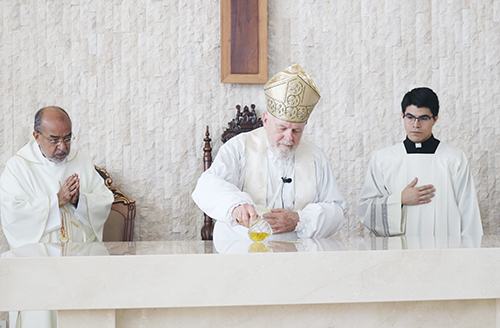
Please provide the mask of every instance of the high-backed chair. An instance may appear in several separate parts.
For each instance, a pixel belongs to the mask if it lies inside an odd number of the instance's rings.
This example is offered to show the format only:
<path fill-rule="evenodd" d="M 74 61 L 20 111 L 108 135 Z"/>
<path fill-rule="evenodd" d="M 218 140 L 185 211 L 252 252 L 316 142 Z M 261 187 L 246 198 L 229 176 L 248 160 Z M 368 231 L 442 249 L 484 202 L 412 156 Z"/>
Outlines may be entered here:
<path fill-rule="evenodd" d="M 103 241 L 133 241 L 134 227 L 134 223 L 136 211 L 136 202 L 123 193 L 119 188 L 111 185 L 113 181 L 106 170 L 99 167 L 95 166 L 96 171 L 100 174 L 109 190 L 113 192 L 114 199 L 109 216 L 104 226 Z"/>
<path fill-rule="evenodd" d="M 255 110 L 255 105 L 251 104 L 251 110 L 249 110 L 248 106 L 244 106 L 243 111 L 241 111 L 241 105 L 236 105 L 237 112 L 235 118 L 228 123 L 228 128 L 221 134 L 221 141 L 224 143 L 233 137 L 243 132 L 248 132 L 263 126 L 262 119 L 257 117 Z M 212 152 L 210 135 L 208 126 L 207 125 L 204 141 L 204 149 L 203 147 L 204 154 L 203 158 L 204 166 L 204 171 L 208 170 L 212 163 Z M 201 230 L 201 234 L 202 240 L 213 240 L 213 219 L 206 214 L 204 214 L 204 224 Z"/>

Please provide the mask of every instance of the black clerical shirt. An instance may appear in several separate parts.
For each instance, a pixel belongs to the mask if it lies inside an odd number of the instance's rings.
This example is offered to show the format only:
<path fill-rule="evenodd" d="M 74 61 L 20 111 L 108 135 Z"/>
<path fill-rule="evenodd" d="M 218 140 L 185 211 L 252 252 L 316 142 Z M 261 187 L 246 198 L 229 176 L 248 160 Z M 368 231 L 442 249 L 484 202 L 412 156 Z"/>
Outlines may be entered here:
<path fill-rule="evenodd" d="M 439 140 L 435 138 L 432 134 L 428 139 L 421 143 L 415 143 L 411 141 L 407 136 L 405 140 L 404 141 L 404 145 L 406 149 L 407 154 L 419 153 L 426 154 L 434 154 L 440 142 Z"/>

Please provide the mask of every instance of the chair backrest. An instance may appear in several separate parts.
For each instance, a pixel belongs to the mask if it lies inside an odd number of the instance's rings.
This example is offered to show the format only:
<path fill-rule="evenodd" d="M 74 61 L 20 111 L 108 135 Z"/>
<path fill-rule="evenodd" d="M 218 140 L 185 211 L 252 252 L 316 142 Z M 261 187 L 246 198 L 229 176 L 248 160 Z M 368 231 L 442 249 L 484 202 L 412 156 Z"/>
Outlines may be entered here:
<path fill-rule="evenodd" d="M 95 166 L 96 171 L 100 174 L 109 190 L 113 192 L 114 199 L 109 216 L 104 226 L 103 241 L 133 241 L 135 216 L 136 212 L 136 202 L 130 198 L 118 188 L 111 185 L 113 181 L 106 170 L 99 167 Z"/>
<path fill-rule="evenodd" d="M 249 110 L 248 106 L 244 106 L 243 111 L 241 111 L 241 105 L 236 105 L 237 112 L 235 118 L 228 123 L 228 128 L 221 134 L 221 141 L 224 143 L 233 137 L 241 133 L 250 131 L 263 126 L 262 119 L 257 117 L 255 110 L 256 105 L 250 104 L 251 110 Z M 204 141 L 203 155 L 204 171 L 205 171 L 212 165 L 212 152 L 210 135 L 208 126 L 207 125 Z M 213 219 L 206 214 L 204 214 L 204 224 L 201 230 L 201 234 L 202 240 L 213 240 Z"/>

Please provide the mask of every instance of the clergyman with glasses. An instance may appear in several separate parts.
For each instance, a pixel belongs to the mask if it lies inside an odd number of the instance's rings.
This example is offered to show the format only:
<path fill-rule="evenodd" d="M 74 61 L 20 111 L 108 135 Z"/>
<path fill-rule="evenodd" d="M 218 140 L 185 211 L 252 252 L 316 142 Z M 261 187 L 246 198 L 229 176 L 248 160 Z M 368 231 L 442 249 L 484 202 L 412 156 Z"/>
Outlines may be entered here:
<path fill-rule="evenodd" d="M 327 158 L 318 147 L 302 139 L 303 133 L 310 115 L 321 97 L 313 80 L 297 63 L 273 75 L 263 88 L 267 103 L 267 112 L 263 112 L 263 127 L 248 133 L 241 133 L 224 144 L 220 149 L 211 167 L 201 175 L 192 196 L 197 205 L 206 213 L 217 220 L 214 229 L 213 238 L 215 242 L 233 240 L 248 240 L 248 226 L 260 216 L 270 224 L 274 235 L 270 237 L 281 240 L 286 239 L 327 238 L 342 228 L 346 207 L 331 166 Z"/>
<path fill-rule="evenodd" d="M 11 248 L 15 248 L 29 243 L 70 242 L 102 241 L 103 227 L 109 213 L 114 196 L 105 185 L 104 181 L 96 171 L 93 164 L 89 158 L 71 147 L 73 138 L 72 125 L 69 115 L 62 108 L 53 106 L 40 109 L 35 116 L 33 138 L 11 158 L 7 162 L 0 179 L 1 221 L 4 233 Z"/>
<path fill-rule="evenodd" d="M 432 130 L 438 119 L 439 109 L 439 101 L 437 95 L 429 88 L 423 87 L 414 89 L 405 94 L 402 101 L 402 116 L 407 137 L 403 142 L 378 151 L 371 159 L 363 188 L 360 195 L 358 213 L 362 223 L 377 236 L 448 236 L 483 235 L 479 208 L 474 184 L 467 158 L 462 150 L 442 142 L 434 137 Z"/>

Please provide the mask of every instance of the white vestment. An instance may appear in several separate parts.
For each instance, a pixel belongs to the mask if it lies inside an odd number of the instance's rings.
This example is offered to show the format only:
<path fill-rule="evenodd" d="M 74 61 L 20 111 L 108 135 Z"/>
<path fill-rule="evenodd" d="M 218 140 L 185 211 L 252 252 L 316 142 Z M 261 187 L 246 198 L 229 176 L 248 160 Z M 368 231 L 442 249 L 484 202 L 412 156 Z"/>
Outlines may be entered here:
<path fill-rule="evenodd" d="M 361 192 L 358 208 L 358 212 L 361 222 L 377 236 L 394 236 L 398 235 L 413 236 L 443 236 L 482 235 L 483 232 L 476 192 L 466 156 L 461 150 L 441 142 L 433 154 L 412 153 L 408 155 L 403 142 L 379 151 L 371 159 L 364 186 Z M 419 178 L 416 187 L 429 184 L 433 185 L 436 190 L 435 195 L 428 204 L 408 206 L 401 204 L 401 194 L 404 189 L 415 177 Z"/>
<path fill-rule="evenodd" d="M 0 178 L 1 223 L 4 233 L 11 248 L 16 248 L 30 243 L 69 242 L 81 242 L 102 241 L 103 228 L 111 207 L 114 198 L 112 192 L 106 187 L 102 178 L 96 171 L 90 159 L 72 149 L 65 162 L 54 165 L 42 156 L 34 138 L 28 144 L 18 151 L 16 155 L 7 161 L 5 169 Z M 11 327 L 15 327 L 15 319 L 20 319 L 16 326 L 29 327 L 55 327 L 54 311 L 22 311 L 19 317 L 17 312 L 10 313 Z M 77 207 L 68 203 L 62 207 L 58 206 L 57 194 L 66 179 L 74 173 L 77 173 L 80 181 L 80 193 Z"/>
<path fill-rule="evenodd" d="M 64 165 L 49 166 L 43 164 L 36 155 L 33 146 L 37 142 L 33 139 L 8 161 L 0 179 L 1 216 L 3 230 L 11 248 L 15 248 L 29 243 L 46 242 L 60 242 L 61 232 L 61 225 L 52 227 L 51 231 L 45 231 L 51 208 L 51 198 L 55 200 L 64 181 L 73 173 L 77 173 L 80 181 L 80 195 L 77 208 L 68 203 L 63 207 L 56 207 L 60 212 L 64 229 L 69 241 L 76 242 L 85 242 L 94 238 L 98 241 L 102 241 L 103 226 L 108 216 L 113 200 L 112 192 L 106 187 L 102 178 L 96 171 L 90 159 L 72 149 Z M 83 213 L 78 210 L 81 206 L 87 208 Z"/>
<path fill-rule="evenodd" d="M 293 160 L 289 163 L 283 163 L 274 154 L 267 143 L 264 129 L 260 128 L 249 133 L 242 133 L 234 137 L 221 147 L 215 160 L 210 168 L 202 174 L 192 195 L 194 200 L 201 210 L 211 217 L 217 220 L 214 229 L 214 240 L 228 240 L 244 238 L 248 238 L 248 229 L 235 223 L 231 216 L 232 209 L 241 204 L 261 205 L 253 200 L 266 199 L 266 207 L 270 209 L 281 208 L 297 211 L 300 220 L 294 232 L 273 235 L 270 239 L 323 238 L 328 237 L 342 228 L 346 207 L 330 165 L 326 157 L 319 148 L 302 139 L 298 147 L 305 147 L 312 155 L 314 161 L 313 168 L 316 182 L 311 191 L 316 195 L 301 195 L 302 200 L 308 197 L 313 200 L 302 208 L 296 206 L 296 195 L 303 193 L 300 182 L 305 179 L 295 169 L 296 164 Z M 261 158 L 263 170 L 267 167 L 267 188 L 260 192 L 255 188 L 245 188 L 245 179 L 250 175 L 246 172 L 247 162 L 246 153 L 247 139 L 250 134 L 264 138 L 263 144 L 267 146 L 267 158 Z M 292 178 L 290 183 L 283 183 L 282 177 Z M 259 172 L 252 172 L 258 176 Z"/>

